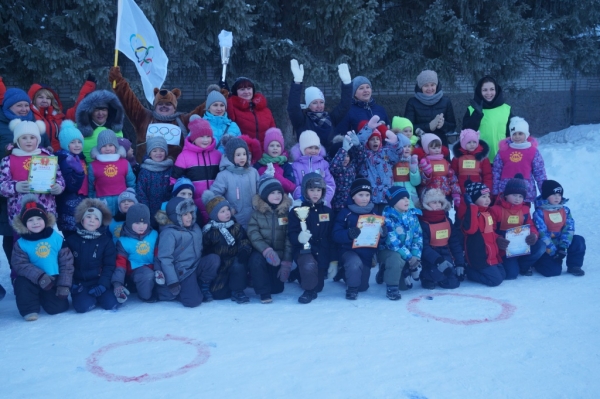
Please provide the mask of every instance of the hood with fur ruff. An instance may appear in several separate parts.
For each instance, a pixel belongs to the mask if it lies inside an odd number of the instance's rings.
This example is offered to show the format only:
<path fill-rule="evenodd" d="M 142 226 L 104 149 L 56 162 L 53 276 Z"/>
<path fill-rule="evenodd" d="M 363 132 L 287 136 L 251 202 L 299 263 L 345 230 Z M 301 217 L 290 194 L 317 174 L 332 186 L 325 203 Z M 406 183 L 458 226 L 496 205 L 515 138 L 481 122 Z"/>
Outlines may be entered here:
<path fill-rule="evenodd" d="M 112 219 L 112 215 L 110 211 L 104 202 L 98 199 L 92 198 L 86 198 L 76 207 L 75 212 L 75 220 L 77 223 L 81 223 L 83 216 L 85 212 L 88 208 L 96 208 L 100 210 L 102 214 L 102 225 L 107 226 L 111 223 Z"/>
<path fill-rule="evenodd" d="M 96 109 L 98 104 L 106 104 L 108 107 L 108 115 L 107 120 L 104 126 L 116 132 L 120 132 L 123 128 L 124 112 L 124 108 L 116 95 L 108 90 L 96 90 L 85 97 L 80 103 L 76 110 L 76 121 L 78 129 L 80 130 L 84 137 L 92 137 L 94 129 L 92 126 L 92 112 Z"/>
<path fill-rule="evenodd" d="M 270 205 L 261 198 L 259 194 L 255 194 L 252 201 L 253 208 L 262 214 L 273 211 Z M 292 206 L 292 201 L 289 196 L 284 194 L 281 203 L 275 209 L 276 214 L 283 217 L 288 215 L 290 207 Z"/>

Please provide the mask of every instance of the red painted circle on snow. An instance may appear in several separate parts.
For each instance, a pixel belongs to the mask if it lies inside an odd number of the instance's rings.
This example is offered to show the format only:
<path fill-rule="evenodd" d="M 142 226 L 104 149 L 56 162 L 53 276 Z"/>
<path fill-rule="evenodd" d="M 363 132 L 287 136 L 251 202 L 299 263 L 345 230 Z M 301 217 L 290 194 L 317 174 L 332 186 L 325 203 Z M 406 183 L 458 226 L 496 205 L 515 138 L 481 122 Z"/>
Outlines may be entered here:
<path fill-rule="evenodd" d="M 163 337 L 143 337 L 107 345 L 99 349 L 90 355 L 86 362 L 87 367 L 92 373 L 109 381 L 128 382 L 151 382 L 176 376 L 181 375 L 205 363 L 211 355 L 208 346 L 201 342 L 193 339 L 168 335 Z M 115 374 L 106 371 L 99 363 L 103 356 L 107 353 L 113 350 L 121 347 L 144 342 L 163 342 L 165 341 L 176 341 L 186 345 L 190 345 L 196 349 L 196 356 L 191 362 L 175 370 L 166 372 L 150 374 L 146 373 L 138 376 L 127 376 Z"/>
<path fill-rule="evenodd" d="M 452 293 L 435 293 L 437 294 L 425 295 L 413 299 L 408 302 L 407 308 L 410 312 L 426 318 L 433 319 L 445 323 L 461 325 L 470 325 L 505 320 L 511 317 L 516 310 L 515 306 L 499 300 L 489 297 L 477 295 L 472 295 Z M 421 311 L 418 306 L 419 302 L 428 296 L 432 297 L 449 296 L 454 296 L 472 298 L 478 299 L 495 303 L 501 307 L 501 311 L 497 316 L 492 318 L 476 319 L 462 320 L 438 316 Z"/>

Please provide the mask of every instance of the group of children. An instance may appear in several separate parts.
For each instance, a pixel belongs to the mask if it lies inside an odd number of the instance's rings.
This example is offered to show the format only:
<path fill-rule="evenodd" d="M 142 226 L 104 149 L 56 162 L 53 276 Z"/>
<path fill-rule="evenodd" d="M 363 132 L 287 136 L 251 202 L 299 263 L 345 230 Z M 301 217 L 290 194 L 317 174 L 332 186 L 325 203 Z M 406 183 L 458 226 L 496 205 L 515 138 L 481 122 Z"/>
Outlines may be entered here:
<path fill-rule="evenodd" d="M 51 156 L 40 146 L 44 125 L 27 121 L 13 120 L 14 143 L 10 154 L 1 161 L 0 193 L 8 198 L 10 222 L 16 234 L 11 266 L 18 310 L 26 320 L 37 320 L 41 305 L 50 315 L 68 310 L 70 293 L 75 311 L 84 313 L 99 305 L 105 309 L 115 309 L 134 292 L 146 302 L 177 300 L 190 308 L 215 299 L 230 299 L 241 304 L 250 301 L 244 290 L 250 285 L 263 303 L 270 303 L 274 294 L 282 293 L 286 282 L 298 280 L 304 291 L 297 301 L 306 304 L 317 298 L 327 277 L 346 281 L 346 299 L 354 300 L 369 287 L 371 269 L 379 264 L 375 281 L 386 286 L 386 297 L 395 301 L 418 280 L 425 289 L 458 287 L 464 277 L 493 287 L 520 275 L 531 275 L 533 266 L 543 276 L 560 275 L 565 256 L 569 274 L 583 276 L 584 239 L 574 234 L 574 223 L 559 183 L 546 179 L 542 158 L 523 118 L 512 118 L 509 138 L 502 141 L 492 167 L 487 157 L 489 147 L 474 130 L 463 130 L 451 153 L 436 134 L 424 134 L 416 141 L 409 121 L 396 117 L 390 130 L 375 117 L 360 124 L 358 131 L 336 138 L 327 155 L 315 131 L 304 131 L 290 151 L 293 162 L 289 163 L 281 130 L 273 128 L 266 131 L 262 157 L 254 161 L 245 136 L 220 136 L 220 150 L 208 120 L 192 116 L 184 148 L 176 160 L 169 159 L 167 144 L 163 137 L 148 137 L 145 157 L 136 176 L 113 130 L 102 130 L 88 160 L 82 153 L 83 137 L 75 125 L 67 120 L 60 125 L 57 180 L 48 193 L 31 196 L 28 175 L 32 155 Z M 530 253 L 519 257 L 507 256 L 506 230 L 528 225 Z M 379 231 L 369 244 L 365 225 L 378 226 Z M 449 217 L 450 208 L 455 207 L 454 222 Z M 535 205 L 534 215 L 529 214 L 531 202 Z M 542 195 L 536 197 L 536 183 Z"/>

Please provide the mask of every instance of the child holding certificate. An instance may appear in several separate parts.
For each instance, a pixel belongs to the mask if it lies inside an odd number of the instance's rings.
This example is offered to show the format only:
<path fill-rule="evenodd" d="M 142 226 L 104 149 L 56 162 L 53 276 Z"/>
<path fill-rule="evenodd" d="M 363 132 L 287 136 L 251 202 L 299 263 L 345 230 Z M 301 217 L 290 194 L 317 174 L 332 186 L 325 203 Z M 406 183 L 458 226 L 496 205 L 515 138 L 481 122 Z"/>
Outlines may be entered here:
<path fill-rule="evenodd" d="M 570 209 L 564 205 L 569 201 L 563 197 L 563 187 L 557 182 L 553 180 L 545 180 L 542 185 L 541 195 L 535 201 L 536 209 L 533 218 L 540 235 L 540 239 L 545 245 L 546 251 L 535 265 L 536 271 L 547 277 L 556 276 L 562 274 L 562 261 L 566 256 L 567 272 L 575 276 L 581 276 L 585 274 L 582 268 L 586 248 L 585 239 L 579 235 L 575 235 L 575 225 Z"/>
<path fill-rule="evenodd" d="M 490 190 L 484 183 L 468 181 L 465 185 L 464 201 L 467 206 L 467 211 L 462 222 L 462 228 L 465 239 L 465 256 L 467 264 L 465 271 L 468 279 L 492 287 L 500 285 L 507 275 L 501 261 L 500 252 L 497 243 L 498 234 L 494 231 L 495 227 L 495 222 L 489 211 L 490 200 Z"/>
<path fill-rule="evenodd" d="M 34 191 L 29 179 L 31 178 L 30 170 L 34 158 L 38 162 L 51 154 L 45 149 L 39 147 L 41 134 L 45 131 L 45 124 L 41 121 L 32 122 L 15 119 L 10 122 L 9 127 L 13 132 L 13 144 L 11 154 L 3 158 L 0 164 L 0 194 L 8 198 L 8 215 L 9 223 L 12 227 L 14 217 L 21 212 L 22 197 Z M 56 166 L 55 182 L 49 186 L 49 192 L 39 193 L 38 200 L 48 213 L 56 214 L 56 207 L 55 196 L 63 192 L 65 184 L 60 170 Z"/>
<path fill-rule="evenodd" d="M 533 272 L 531 268 L 545 252 L 545 246 L 542 241 L 538 241 L 538 231 L 535 226 L 530 214 L 530 206 L 523 202 L 527 195 L 527 183 L 519 172 L 515 177 L 507 182 L 503 193 L 498 197 L 495 205 L 490 208 L 490 213 L 496 223 L 495 229 L 497 234 L 501 236 L 497 241 L 502 257 L 502 261 L 506 274 L 505 280 L 516 279 L 519 273 L 524 276 L 531 276 Z M 521 234 L 525 235 L 523 248 L 529 249 L 529 253 L 518 255 L 517 253 L 512 254 L 509 245 L 511 240 L 507 240 L 507 230 L 513 229 L 520 230 L 520 227 L 526 225 L 529 229 L 529 234 L 526 234 L 525 230 L 521 230 Z"/>
<path fill-rule="evenodd" d="M 461 235 L 457 234 L 457 228 L 452 225 L 447 213 L 450 209 L 451 205 L 441 190 L 437 189 L 424 190 L 422 196 L 423 214 L 419 218 L 423 235 L 422 268 L 420 278 L 422 287 L 426 289 L 433 289 L 437 286 L 448 289 L 457 288 L 460 284 L 459 279 L 464 273 L 464 264 L 463 245 L 461 241 Z"/>
<path fill-rule="evenodd" d="M 123 147 L 118 144 L 117 137 L 112 130 L 106 129 L 98 134 L 97 146 L 92 149 L 91 157 L 94 161 L 90 163 L 89 182 L 90 197 L 94 198 L 98 198 L 104 201 L 113 215 L 117 214 L 118 208 L 118 195 L 128 187 L 135 188 L 135 176 L 129 162 L 125 159 L 126 153 Z"/>
<path fill-rule="evenodd" d="M 378 259 L 380 264 L 376 279 L 377 283 L 385 281 L 387 286 L 386 295 L 390 300 L 401 300 L 400 290 L 404 291 L 412 288 L 412 281 L 418 281 L 421 270 L 421 260 L 423 248 L 423 236 L 418 217 L 421 213 L 419 209 L 410 208 L 410 200 L 408 191 L 404 187 L 394 186 L 388 191 L 387 200 L 388 205 L 384 208 L 383 215 L 385 219 L 385 230 L 387 234 L 378 254 Z"/>
<path fill-rule="evenodd" d="M 288 235 L 292 248 L 293 257 L 297 264 L 300 275 L 300 284 L 304 292 L 297 301 L 302 304 L 306 304 L 317 298 L 317 293 L 322 291 L 330 260 L 332 213 L 332 209 L 324 204 L 327 188 L 325 181 L 319 173 L 307 173 L 302 180 L 302 206 L 292 208 L 289 214 L 289 220 Z"/>
<path fill-rule="evenodd" d="M 377 242 L 372 245 L 356 245 L 356 240 L 361 234 L 359 223 L 360 219 L 364 220 L 369 217 L 381 218 L 375 211 L 375 205 L 371 200 L 372 186 L 369 180 L 364 178 L 358 178 L 351 185 L 347 208 L 343 209 L 337 214 L 333 229 L 333 241 L 338 244 L 339 262 L 347 285 L 346 300 L 356 300 L 359 292 L 365 292 L 369 287 L 369 280 L 374 256 L 377 250 Z"/>

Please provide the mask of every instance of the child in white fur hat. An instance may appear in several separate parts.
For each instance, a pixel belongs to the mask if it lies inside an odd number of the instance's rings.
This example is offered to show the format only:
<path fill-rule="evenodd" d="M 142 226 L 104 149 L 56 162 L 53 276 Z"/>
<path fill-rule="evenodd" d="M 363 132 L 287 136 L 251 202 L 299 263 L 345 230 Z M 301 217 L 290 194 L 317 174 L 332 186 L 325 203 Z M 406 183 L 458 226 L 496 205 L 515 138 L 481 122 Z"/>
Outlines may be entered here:
<path fill-rule="evenodd" d="M 526 202 L 533 202 L 536 197 L 536 182 L 540 193 L 542 184 L 547 178 L 543 159 L 541 154 L 537 148 L 538 143 L 536 139 L 530 136 L 529 127 L 528 123 L 521 117 L 512 117 L 509 126 L 510 138 L 500 141 L 499 146 L 499 150 L 494 160 L 492 169 L 493 177 L 493 183 L 492 194 L 497 195 L 503 193 L 507 182 L 511 179 L 518 173 L 522 174 L 527 183 L 527 195 L 525 199 Z"/>

